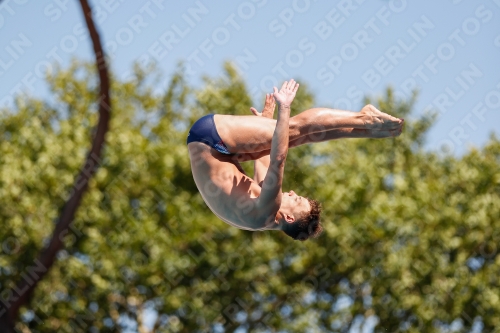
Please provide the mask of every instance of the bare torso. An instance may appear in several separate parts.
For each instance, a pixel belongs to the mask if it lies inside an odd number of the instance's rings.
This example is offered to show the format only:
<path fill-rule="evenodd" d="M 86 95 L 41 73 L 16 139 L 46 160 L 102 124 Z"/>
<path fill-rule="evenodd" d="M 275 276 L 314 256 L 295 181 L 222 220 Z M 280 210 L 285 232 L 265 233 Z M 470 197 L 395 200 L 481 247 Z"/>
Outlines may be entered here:
<path fill-rule="evenodd" d="M 260 215 L 256 204 L 261 192 L 261 187 L 251 178 L 244 174 L 240 166 L 231 160 L 230 155 L 224 155 L 204 144 L 199 142 L 191 142 L 188 146 L 191 162 L 191 166 L 194 179 L 199 191 L 205 202 L 214 214 L 227 223 L 238 228 L 248 230 L 257 230 L 251 226 L 258 220 L 263 222 L 269 217 Z M 272 227 L 272 220 L 268 225 Z M 267 224 L 266 227 L 261 229 L 267 229 Z"/>

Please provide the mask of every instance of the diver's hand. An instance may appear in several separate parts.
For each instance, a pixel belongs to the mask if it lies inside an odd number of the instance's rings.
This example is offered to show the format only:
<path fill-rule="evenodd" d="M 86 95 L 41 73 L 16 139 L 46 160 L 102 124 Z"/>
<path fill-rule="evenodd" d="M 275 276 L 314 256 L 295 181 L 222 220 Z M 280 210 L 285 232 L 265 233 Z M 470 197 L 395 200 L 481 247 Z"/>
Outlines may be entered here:
<path fill-rule="evenodd" d="M 292 79 L 289 81 L 285 81 L 279 91 L 275 86 L 273 95 L 281 110 L 282 105 L 283 106 L 290 106 L 294 99 L 297 91 L 299 87 L 299 84 L 297 83 Z"/>
<path fill-rule="evenodd" d="M 255 116 L 259 116 L 267 118 L 273 119 L 276 104 L 272 94 L 266 94 L 266 96 L 264 108 L 260 114 L 254 107 L 249 108 L 251 109 L 250 110 Z"/>

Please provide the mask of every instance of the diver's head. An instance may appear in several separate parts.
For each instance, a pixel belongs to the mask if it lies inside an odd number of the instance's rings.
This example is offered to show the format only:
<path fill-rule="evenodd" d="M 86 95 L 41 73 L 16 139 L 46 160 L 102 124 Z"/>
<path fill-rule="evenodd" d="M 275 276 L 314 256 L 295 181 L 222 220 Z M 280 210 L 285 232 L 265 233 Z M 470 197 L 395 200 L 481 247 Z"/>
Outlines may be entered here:
<path fill-rule="evenodd" d="M 316 238 L 322 233 L 323 228 L 320 222 L 321 205 L 315 200 L 300 196 L 298 196 L 294 191 L 291 191 L 283 193 L 281 205 L 277 215 L 277 219 L 280 224 L 280 229 L 284 231 L 286 234 L 294 239 L 304 241 L 311 237 Z"/>

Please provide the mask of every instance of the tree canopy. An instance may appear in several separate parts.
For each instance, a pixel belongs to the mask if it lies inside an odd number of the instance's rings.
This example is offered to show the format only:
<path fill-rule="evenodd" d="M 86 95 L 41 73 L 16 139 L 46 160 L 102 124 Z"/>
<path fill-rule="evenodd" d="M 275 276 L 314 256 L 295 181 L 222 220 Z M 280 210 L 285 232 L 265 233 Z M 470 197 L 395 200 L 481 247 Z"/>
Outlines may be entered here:
<path fill-rule="evenodd" d="M 16 329 L 25 332 L 117 332 L 121 331 L 158 332 L 229 332 L 241 327 L 253 332 L 347 332 L 350 328 L 373 325 L 376 332 L 441 332 L 448 327 L 464 333 L 475 325 L 491 331 L 500 326 L 500 257 L 497 252 L 500 229 L 500 141 L 492 136 L 487 144 L 459 157 L 424 150 L 425 134 L 432 125 L 433 116 L 416 117 L 411 111 L 416 100 L 398 101 L 389 88 L 383 97 L 370 101 L 382 110 L 407 121 L 402 135 L 394 139 L 349 139 L 291 148 L 287 161 L 284 188 L 323 202 L 323 236 L 306 242 L 295 242 L 279 231 L 249 232 L 228 226 L 209 211 L 198 192 L 191 175 L 186 139 L 189 126 L 206 113 L 250 114 L 251 99 L 244 81 L 228 62 L 220 77 L 206 77 L 201 88 L 188 85 L 181 65 L 165 87 L 157 87 L 162 78 L 155 67 L 134 66 L 134 77 L 124 80 L 112 76 L 111 87 L 114 112 L 97 173 L 91 182 L 55 264 L 38 286 L 28 307 L 24 307 Z M 3 110 L 0 120 L 0 300 L 6 300 L 5 291 L 24 278 L 28 283 L 41 269 L 34 260 L 48 241 L 65 200 L 71 194 L 74 179 L 90 147 L 97 116 L 99 90 L 93 65 L 74 61 L 69 68 L 56 70 L 46 78 L 55 99 L 47 101 L 25 96 L 19 97 L 13 110 Z M 301 87 L 291 110 L 295 114 L 314 105 L 314 94 L 300 81 Z M 252 175 L 252 165 L 247 163 L 244 169 Z"/>

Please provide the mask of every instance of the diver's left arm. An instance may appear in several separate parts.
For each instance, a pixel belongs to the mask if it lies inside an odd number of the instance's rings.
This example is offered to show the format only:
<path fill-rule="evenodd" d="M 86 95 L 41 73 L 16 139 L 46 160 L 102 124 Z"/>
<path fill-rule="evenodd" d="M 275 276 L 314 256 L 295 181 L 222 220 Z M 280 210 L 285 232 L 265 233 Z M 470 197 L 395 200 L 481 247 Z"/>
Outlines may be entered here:
<path fill-rule="evenodd" d="M 290 106 L 296 94 L 299 85 L 293 80 L 285 82 L 280 90 L 274 87 L 274 97 L 278 103 L 278 108 L 279 112 L 277 121 L 271 144 L 270 157 L 270 164 L 262 185 L 262 190 L 257 202 L 257 206 L 260 216 L 265 217 L 263 220 L 265 226 L 270 218 L 273 220 L 281 205 L 282 195 L 281 189 L 286 158 L 287 157 L 289 141 L 289 128 Z"/>

